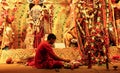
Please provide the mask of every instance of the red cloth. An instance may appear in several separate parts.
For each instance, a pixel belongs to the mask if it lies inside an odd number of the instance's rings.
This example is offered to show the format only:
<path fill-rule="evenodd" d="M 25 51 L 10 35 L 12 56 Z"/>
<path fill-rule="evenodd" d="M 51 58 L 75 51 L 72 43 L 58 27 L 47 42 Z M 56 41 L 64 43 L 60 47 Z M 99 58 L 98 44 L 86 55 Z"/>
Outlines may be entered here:
<path fill-rule="evenodd" d="M 6 20 L 6 22 L 11 23 L 14 21 L 14 16 L 10 16 L 12 17 L 8 16 Z"/>
<path fill-rule="evenodd" d="M 116 20 L 120 19 L 120 8 L 119 10 L 116 6 L 114 9 L 114 13 L 115 19 Z"/>
<path fill-rule="evenodd" d="M 34 48 L 37 48 L 39 44 L 41 41 L 41 39 L 44 35 L 44 28 L 42 27 L 41 26 L 40 31 L 38 34 L 36 30 L 35 33 L 34 36 L 35 34 L 34 41 Z"/>
<path fill-rule="evenodd" d="M 51 68 L 49 69 L 53 68 L 57 68 L 55 67 L 60 68 L 63 66 L 63 65 L 61 61 L 62 60 L 60 60 L 56 58 L 57 56 L 53 51 L 53 50 L 50 44 L 46 41 L 42 42 L 41 42 L 36 50 L 36 53 L 35 58 L 33 63 L 33 61 L 29 63 L 29 65 L 33 65 L 38 68 Z"/>

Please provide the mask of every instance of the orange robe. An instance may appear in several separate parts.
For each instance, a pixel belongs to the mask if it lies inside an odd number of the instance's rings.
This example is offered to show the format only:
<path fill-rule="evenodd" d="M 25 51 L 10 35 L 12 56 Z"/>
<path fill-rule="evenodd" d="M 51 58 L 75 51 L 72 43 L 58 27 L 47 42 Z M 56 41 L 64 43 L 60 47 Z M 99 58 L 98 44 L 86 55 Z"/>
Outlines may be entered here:
<path fill-rule="evenodd" d="M 53 50 L 51 46 L 47 41 L 42 41 L 44 42 L 41 42 L 36 50 L 35 58 L 34 59 L 34 63 L 33 61 L 31 65 L 33 65 L 37 68 L 41 68 L 39 69 L 44 68 L 50 68 L 48 69 L 55 68 L 61 68 L 63 65 L 60 59 L 57 59 L 57 55 L 53 52 Z M 30 63 L 29 62 L 29 64 L 30 64 Z"/>

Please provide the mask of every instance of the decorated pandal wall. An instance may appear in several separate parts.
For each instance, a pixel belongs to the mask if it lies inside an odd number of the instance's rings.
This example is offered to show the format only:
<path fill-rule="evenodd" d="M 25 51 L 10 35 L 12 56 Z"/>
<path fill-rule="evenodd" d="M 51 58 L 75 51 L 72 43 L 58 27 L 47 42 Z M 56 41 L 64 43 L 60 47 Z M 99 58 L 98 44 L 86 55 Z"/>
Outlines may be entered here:
<path fill-rule="evenodd" d="M 62 57 L 67 58 L 74 60 L 82 60 L 87 62 L 89 53 L 90 53 L 91 58 L 93 63 L 97 63 L 100 62 L 105 63 L 106 57 L 110 59 L 110 61 L 119 61 L 120 59 L 119 44 L 120 46 L 120 32 L 119 28 L 120 20 L 120 12 L 119 14 L 120 8 L 120 1 L 114 0 L 58 0 L 40 0 L 39 4 L 34 3 L 34 0 L 0 0 L 0 12 L 1 10 L 0 17 L 0 33 L 1 61 L 5 62 L 7 58 L 11 57 L 15 59 L 24 59 L 28 57 L 30 57 L 34 55 L 34 51 L 37 47 L 38 45 L 41 41 L 46 39 L 47 34 L 51 33 L 51 32 L 55 34 L 57 37 L 56 43 L 59 45 L 62 44 L 62 48 L 60 47 L 54 47 L 55 49 L 54 50 L 58 55 Z"/>

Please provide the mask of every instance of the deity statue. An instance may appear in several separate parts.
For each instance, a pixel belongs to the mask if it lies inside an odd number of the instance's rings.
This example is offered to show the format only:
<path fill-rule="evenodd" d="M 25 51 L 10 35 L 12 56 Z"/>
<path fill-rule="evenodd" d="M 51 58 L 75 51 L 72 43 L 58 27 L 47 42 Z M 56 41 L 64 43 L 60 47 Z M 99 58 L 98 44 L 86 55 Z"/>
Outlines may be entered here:
<path fill-rule="evenodd" d="M 51 29 L 52 25 L 52 11 L 49 9 L 52 9 L 52 6 L 49 6 L 51 7 L 47 9 L 47 7 L 43 4 L 45 3 L 40 3 L 43 1 L 36 0 L 32 0 L 34 1 L 34 5 L 30 8 L 29 17 L 32 22 L 33 20 L 34 32 L 34 48 L 37 48 L 38 44 L 45 39 L 45 35 L 51 33 L 52 31 L 52 27 Z"/>
<path fill-rule="evenodd" d="M 11 17 L 9 16 L 7 16 L 6 19 L 6 21 L 3 26 L 4 30 L 3 28 L 3 35 L 2 40 L 1 49 L 11 49 L 13 44 L 14 38 L 15 37 L 14 32 L 12 28 L 12 23 L 14 19 L 11 15 Z"/>
<path fill-rule="evenodd" d="M 35 5 L 31 8 L 30 12 L 29 17 L 31 17 L 31 19 L 34 23 L 34 31 L 35 29 L 34 36 L 34 48 L 37 48 L 38 44 L 40 43 L 42 38 L 43 38 L 44 34 L 44 26 L 43 21 L 42 8 L 43 4 L 40 4 L 39 6 L 39 0 L 34 0 Z"/>

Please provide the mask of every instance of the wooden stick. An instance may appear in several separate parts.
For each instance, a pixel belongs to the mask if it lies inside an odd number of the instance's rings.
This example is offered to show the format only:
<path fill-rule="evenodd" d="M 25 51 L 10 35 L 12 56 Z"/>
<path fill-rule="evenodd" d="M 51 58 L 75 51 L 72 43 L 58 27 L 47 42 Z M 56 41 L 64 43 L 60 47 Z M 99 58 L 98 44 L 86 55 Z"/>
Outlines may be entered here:
<path fill-rule="evenodd" d="M 105 42 L 106 52 L 106 69 L 109 69 L 108 56 L 108 52 L 109 42 L 109 38 L 107 37 L 109 37 L 108 33 L 107 24 L 106 20 L 107 22 L 106 11 L 106 4 L 104 0 L 101 0 L 101 3 L 103 3 L 102 9 L 102 13 L 104 14 L 102 14 L 104 18 L 103 21 L 104 33 L 105 33 L 104 37 L 105 41 L 104 39 Z"/>

